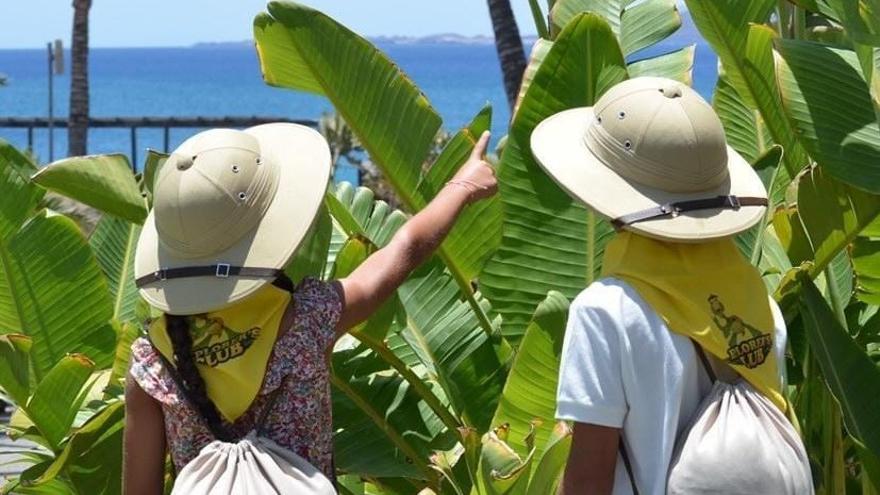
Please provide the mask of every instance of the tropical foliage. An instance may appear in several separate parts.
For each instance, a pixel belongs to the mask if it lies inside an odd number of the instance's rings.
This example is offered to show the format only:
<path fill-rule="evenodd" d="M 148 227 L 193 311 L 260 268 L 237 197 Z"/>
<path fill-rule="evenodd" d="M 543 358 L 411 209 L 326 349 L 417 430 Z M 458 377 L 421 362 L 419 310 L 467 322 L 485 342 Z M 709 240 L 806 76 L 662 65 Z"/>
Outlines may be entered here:
<path fill-rule="evenodd" d="M 603 246 L 614 233 L 606 221 L 569 199 L 537 166 L 528 147 L 531 131 L 542 119 L 564 109 L 592 104 L 610 86 L 629 77 L 655 74 L 691 83 L 693 45 L 647 59 L 639 55 L 677 30 L 682 19 L 673 0 L 557 0 L 547 5 L 531 1 L 540 38 L 532 49 L 509 132 L 498 161 L 501 195 L 468 208 L 434 258 L 414 273 L 380 311 L 338 343 L 332 355 L 336 460 L 342 493 L 552 494 L 571 446 L 571 429 L 553 419 L 557 370 L 569 301 L 599 273 Z M 876 493 L 880 483 L 880 420 L 874 404 L 880 389 L 880 139 L 880 63 L 877 16 L 847 0 L 799 0 L 793 4 L 764 0 L 687 0 L 687 6 L 700 31 L 719 56 L 722 72 L 712 100 L 732 145 L 751 161 L 768 186 L 773 204 L 764 223 L 737 238 L 743 253 L 762 270 L 766 283 L 783 308 L 789 328 L 788 396 L 807 445 L 819 493 Z M 164 158 L 154 152 L 136 177 L 122 155 L 74 158 L 55 163 L 38 172 L 32 162 L 4 142 L 0 153 L 0 388 L 17 409 L 8 430 L 41 446 L 27 459 L 32 465 L 5 489 L 25 493 L 118 493 L 122 378 L 129 348 L 148 312 L 134 290 L 131 265 L 135 239 L 151 200 L 152 181 Z M 322 13 L 294 3 L 272 2 L 253 24 L 264 79 L 271 85 L 322 95 L 330 101 L 399 200 L 401 210 L 391 208 L 368 189 L 341 184 L 328 191 L 322 216 L 288 272 L 294 276 L 342 277 L 389 240 L 408 215 L 424 207 L 465 160 L 481 131 L 490 127 L 491 109 L 483 108 L 433 156 L 441 119 L 424 94 L 377 48 Z M 85 203 L 106 213 L 88 239 L 69 218 L 39 207 L 46 189 Z"/>

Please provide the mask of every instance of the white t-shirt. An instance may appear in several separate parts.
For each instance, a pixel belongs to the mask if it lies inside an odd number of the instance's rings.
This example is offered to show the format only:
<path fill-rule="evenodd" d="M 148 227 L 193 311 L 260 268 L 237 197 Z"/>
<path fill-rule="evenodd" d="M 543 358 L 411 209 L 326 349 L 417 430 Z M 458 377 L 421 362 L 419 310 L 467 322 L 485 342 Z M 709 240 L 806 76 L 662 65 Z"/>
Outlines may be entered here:
<path fill-rule="evenodd" d="M 669 330 L 665 323 L 631 286 L 617 279 L 606 278 L 592 284 L 580 294 L 571 305 L 562 353 L 556 415 L 558 419 L 618 428 L 622 428 L 623 437 L 640 493 L 645 495 L 664 494 L 669 467 L 678 434 L 688 426 L 702 399 L 711 390 L 711 382 L 696 354 L 691 340 Z M 775 324 L 775 347 L 780 365 L 780 381 L 786 383 L 784 354 L 786 337 L 785 324 L 778 306 L 771 299 L 771 308 Z M 613 495 L 632 494 L 630 481 L 623 462 L 618 454 Z"/>

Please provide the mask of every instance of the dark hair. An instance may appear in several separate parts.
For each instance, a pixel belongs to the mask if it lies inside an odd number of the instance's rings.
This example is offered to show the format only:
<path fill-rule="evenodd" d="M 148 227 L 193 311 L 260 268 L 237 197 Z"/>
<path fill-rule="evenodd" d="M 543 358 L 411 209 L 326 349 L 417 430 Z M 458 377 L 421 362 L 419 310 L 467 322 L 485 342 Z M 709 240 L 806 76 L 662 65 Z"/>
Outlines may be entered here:
<path fill-rule="evenodd" d="M 172 344 L 176 369 L 186 388 L 187 397 L 196 408 L 218 440 L 229 441 L 231 435 L 227 432 L 222 418 L 215 404 L 208 396 L 204 380 L 197 369 L 192 353 L 193 340 L 190 331 L 190 321 L 188 316 L 165 314 L 165 322 L 167 331 Z M 282 274 L 272 282 L 274 286 L 292 293 L 295 285 L 287 275 Z"/>

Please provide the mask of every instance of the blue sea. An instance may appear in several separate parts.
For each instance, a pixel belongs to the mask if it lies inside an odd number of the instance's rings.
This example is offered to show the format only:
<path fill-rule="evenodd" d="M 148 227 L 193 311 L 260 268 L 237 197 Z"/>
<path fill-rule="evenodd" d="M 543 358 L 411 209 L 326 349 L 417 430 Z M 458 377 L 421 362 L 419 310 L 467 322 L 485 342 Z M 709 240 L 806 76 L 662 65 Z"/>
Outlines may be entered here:
<path fill-rule="evenodd" d="M 308 119 L 316 119 L 323 113 L 332 111 L 332 106 L 322 97 L 267 86 L 262 81 L 254 49 L 246 44 L 172 48 L 93 48 L 90 53 L 91 112 L 93 116 L 198 116 L 253 115 Z M 380 46 L 420 87 L 443 118 L 443 127 L 452 132 L 466 124 L 487 101 L 494 109 L 493 133 L 496 138 L 506 133 L 509 116 L 494 45 L 432 44 L 388 44 Z M 43 117 L 47 116 L 47 66 L 45 49 L 28 50 L 0 50 L 0 74 L 7 75 L 8 85 L 0 89 L 0 116 Z M 91 129 L 89 137 L 89 153 L 130 152 L 129 129 Z M 707 46 L 698 42 L 694 74 L 695 86 L 706 98 L 710 98 L 717 76 L 717 59 Z M 692 32 L 677 34 L 634 58 L 675 50 L 695 41 Z M 67 116 L 69 73 L 55 77 L 55 116 Z M 137 135 L 139 149 L 163 147 L 162 130 L 140 129 Z M 48 136 L 46 130 L 36 130 L 34 152 L 41 162 L 48 161 Z M 0 128 L 0 136 L 22 148 L 27 146 L 26 129 Z M 55 129 L 55 159 L 63 156 L 67 150 L 66 129 Z M 198 129 L 174 129 L 171 134 L 171 148 L 175 146 Z M 352 172 L 342 169 L 340 178 L 353 179 Z"/>

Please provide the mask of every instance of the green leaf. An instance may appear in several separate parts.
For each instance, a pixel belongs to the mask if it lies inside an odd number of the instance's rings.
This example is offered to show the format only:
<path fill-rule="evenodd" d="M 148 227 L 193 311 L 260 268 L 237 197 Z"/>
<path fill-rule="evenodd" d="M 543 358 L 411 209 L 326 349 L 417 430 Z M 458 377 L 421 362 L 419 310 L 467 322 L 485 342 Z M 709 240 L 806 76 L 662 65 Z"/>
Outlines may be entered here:
<path fill-rule="evenodd" d="M 858 43 L 875 46 L 880 46 L 880 2 L 876 0 L 823 0 L 827 5 L 832 8 L 840 21 L 846 29 L 848 36 Z"/>
<path fill-rule="evenodd" d="M 539 4 L 537 0 L 529 0 L 530 9 L 532 14 L 538 36 L 543 39 L 549 39 L 549 32 L 546 20 Z"/>
<path fill-rule="evenodd" d="M 720 75 L 716 86 L 713 99 L 713 106 L 723 125 L 728 144 L 732 147 L 751 163 L 763 154 L 773 145 L 773 141 L 759 112 L 749 107 L 724 75 Z"/>
<path fill-rule="evenodd" d="M 857 284 L 856 295 L 858 299 L 869 304 L 880 304 L 880 239 L 872 238 L 860 237 L 853 243 L 852 256 L 853 267 L 857 278 Z"/>
<path fill-rule="evenodd" d="M 506 442 L 509 438 L 506 425 L 503 425 L 484 435 L 482 439 L 482 446 L 477 485 L 481 494 L 492 495 L 516 495 L 524 493 L 527 487 L 533 456 L 531 452 L 524 461 Z"/>
<path fill-rule="evenodd" d="M 22 405 L 26 403 L 30 394 L 30 376 L 29 372 L 32 341 L 28 336 L 17 334 L 7 334 L 0 336 L 0 386 L 17 405 Z"/>
<path fill-rule="evenodd" d="M 869 192 L 880 193 L 880 128 L 868 85 L 865 80 L 856 54 L 849 50 L 836 49 L 810 42 L 779 39 L 776 44 L 780 57 L 777 64 L 778 79 L 787 114 L 795 127 L 803 144 L 820 166 L 832 177 Z"/>
<path fill-rule="evenodd" d="M 552 46 L 553 42 L 543 38 L 539 38 L 535 42 L 530 51 L 529 60 L 524 72 L 522 81 L 513 113 L 516 114 L 520 106 L 521 102 L 527 91 L 535 74 Z"/>
<path fill-rule="evenodd" d="M 833 314 L 815 285 L 809 279 L 802 279 L 801 301 L 800 308 L 804 319 L 811 350 L 819 363 L 827 385 L 837 400 L 843 413 L 848 433 L 857 439 L 876 456 L 880 454 L 880 417 L 876 413 L 876 397 L 880 396 L 880 371 L 859 345 L 855 343 Z"/>
<path fill-rule="evenodd" d="M 415 194 L 421 167 L 440 125 L 441 119 L 418 88 L 382 53 L 366 40 L 322 13 L 292 2 L 269 2 L 268 13 L 259 14 L 254 21 L 254 34 L 265 82 L 272 85 L 310 91 L 325 95 L 352 129 L 372 160 L 381 170 L 407 209 L 416 210 L 425 204 Z M 376 119 L 378 107 L 384 117 Z"/>
<path fill-rule="evenodd" d="M 774 220 L 777 233 L 788 232 L 780 237 L 793 265 L 798 265 L 806 261 L 811 261 L 809 273 L 814 277 L 821 273 L 837 254 L 853 241 L 859 233 L 880 214 L 880 197 L 866 193 L 830 178 L 822 169 L 815 168 L 801 176 L 798 185 L 797 212 L 790 216 L 777 214 Z"/>
<path fill-rule="evenodd" d="M 382 172 L 406 210 L 414 212 L 425 206 L 429 199 L 419 194 L 418 185 L 421 170 L 441 123 L 440 117 L 417 87 L 381 52 L 366 40 L 320 12 L 292 2 L 269 2 L 268 13 L 259 14 L 254 21 L 254 33 L 265 81 L 269 84 L 296 89 L 315 91 L 326 96 L 353 131 L 372 161 Z M 474 311 L 478 313 L 484 331 L 491 332 L 489 320 L 475 300 L 466 269 L 456 253 L 449 253 L 442 245 L 439 252 Z M 384 118 L 376 119 L 376 108 L 382 108 Z"/>
<path fill-rule="evenodd" d="M 32 396 L 24 408 L 28 416 L 53 448 L 57 450 L 63 438 L 68 435 L 71 426 L 84 396 L 79 393 L 88 380 L 95 366 L 93 362 L 83 355 L 73 354 L 62 358 L 38 384 Z"/>
<path fill-rule="evenodd" d="M 145 189 L 151 194 L 153 193 L 153 189 L 155 178 L 160 168 L 167 160 L 170 155 L 166 153 L 162 153 L 152 149 L 147 149 L 145 162 L 143 172 L 143 181 Z"/>
<path fill-rule="evenodd" d="M 538 459 L 538 464 L 533 473 L 528 488 L 528 495 L 541 495 L 555 493 L 568 459 L 572 441 L 572 431 L 566 422 L 561 421 L 556 423 L 543 454 Z"/>
<path fill-rule="evenodd" d="M 636 3 L 624 10 L 621 16 L 620 44 L 624 54 L 629 55 L 647 47 L 651 46 L 667 38 L 681 27 L 681 18 L 674 0 L 648 0 Z"/>
<path fill-rule="evenodd" d="M 360 264 L 364 262 L 369 255 L 371 250 L 371 243 L 362 237 L 353 237 L 347 240 L 337 255 L 335 260 L 332 278 L 339 279 L 345 278 L 353 272 Z"/>
<path fill-rule="evenodd" d="M 650 76 L 667 78 L 677 80 L 688 85 L 693 83 L 692 76 L 695 52 L 695 45 L 690 45 L 676 51 L 633 62 L 628 65 L 628 70 L 630 77 Z"/>
<path fill-rule="evenodd" d="M 386 202 L 380 200 L 376 200 L 373 192 L 365 187 L 353 188 L 349 183 L 342 183 L 337 186 L 335 193 L 328 193 L 325 199 L 325 203 L 329 211 L 347 237 L 359 237 L 377 247 L 383 247 L 390 241 L 394 234 L 406 220 L 406 215 L 398 210 L 391 210 Z"/>
<path fill-rule="evenodd" d="M 309 232 L 302 244 L 286 267 L 285 272 L 295 284 L 306 277 L 313 277 L 318 278 L 323 274 L 332 234 L 332 220 L 326 206 L 322 206 L 313 222 Z"/>
<path fill-rule="evenodd" d="M 407 383 L 399 378 L 375 374 L 355 379 L 341 378 L 335 372 L 330 381 L 338 393 L 334 394 L 334 423 L 336 427 L 334 456 L 337 468 L 343 471 L 369 477 L 401 477 L 429 479 L 435 475 L 426 463 L 430 452 L 428 444 L 438 433 L 443 424 L 422 418 L 416 396 L 407 388 Z"/>
<path fill-rule="evenodd" d="M 106 215 L 101 218 L 91 236 L 89 242 L 98 263 L 106 276 L 111 296 L 113 297 L 113 318 L 120 321 L 129 321 L 136 319 L 136 307 L 140 297 L 135 283 L 134 272 L 134 255 L 141 229 L 139 225 L 133 223 L 114 216 Z"/>
<path fill-rule="evenodd" d="M 730 1 L 708 2 L 700 0 L 684 0 L 697 28 L 718 56 L 730 83 L 752 108 L 757 105 L 751 90 L 753 87 L 744 69 L 749 63 L 746 57 L 746 47 L 749 35 L 749 26 L 753 24 L 759 25 L 767 21 L 776 4 L 773 0 L 760 0 L 744 2 Z"/>
<path fill-rule="evenodd" d="M 45 193 L 43 189 L 32 184 L 29 178 L 38 168 L 24 155 L 6 141 L 0 139 L 0 193 L 0 243 L 4 242 L 17 231 L 24 221 L 31 213 Z M 4 301 L 0 298 L 0 314 L 5 313 Z"/>
<path fill-rule="evenodd" d="M 146 203 L 139 189 L 127 157 L 122 154 L 112 154 L 69 158 L 54 162 L 43 168 L 32 177 L 33 181 L 46 188 L 115 216 L 139 224 L 143 223 L 147 215 Z"/>
<path fill-rule="evenodd" d="M 736 237 L 737 244 L 746 258 L 757 264 L 761 256 L 763 240 L 763 233 L 772 217 L 772 212 L 779 203 L 773 199 L 771 194 L 771 205 L 762 221 L 747 231 L 742 233 Z M 765 186 L 768 190 L 772 190 L 774 181 L 784 174 L 784 168 L 779 166 L 782 155 L 782 148 L 775 144 L 767 153 L 755 162 L 754 167 L 765 181 Z"/>
<path fill-rule="evenodd" d="M 700 32 L 718 56 L 728 81 L 748 107 L 759 111 L 770 135 L 776 143 L 782 145 L 785 151 L 784 162 L 789 173 L 792 177 L 807 164 L 808 158 L 785 116 L 775 79 L 772 46 L 775 33 L 771 28 L 761 25 L 767 19 L 776 3 L 772 0 L 758 0 L 750 2 L 686 0 L 689 11 Z"/>
<path fill-rule="evenodd" d="M 676 31 L 681 25 L 681 18 L 673 0 L 649 0 L 641 2 L 633 2 L 633 0 L 561 0 L 556 3 L 551 11 L 551 30 L 554 39 L 562 32 L 564 27 L 581 13 L 590 12 L 597 14 L 607 21 L 615 37 L 619 38 L 624 54 L 629 55 L 663 40 Z"/>
<path fill-rule="evenodd" d="M 503 235 L 501 245 L 485 267 L 480 278 L 480 289 L 492 303 L 493 309 L 503 316 L 503 330 L 506 337 L 516 340 L 523 334 L 537 306 L 550 290 L 558 290 L 571 299 L 591 282 L 599 272 L 604 243 L 611 237 L 613 231 L 609 224 L 571 199 L 542 170 L 532 155 L 529 142 L 532 130 L 544 119 L 560 111 L 593 104 L 605 90 L 626 77 L 623 56 L 607 23 L 594 14 L 584 14 L 572 21 L 559 36 L 536 73 L 516 116 L 498 169 L 500 193 L 504 206 Z"/>
<path fill-rule="evenodd" d="M 538 307 L 521 343 L 508 376 L 498 407 L 492 420 L 493 425 L 507 424 L 510 428 L 509 444 L 520 453 L 527 453 L 528 449 L 524 442 L 526 436 L 535 428 L 536 459 L 541 457 L 555 424 L 556 395 L 561 351 L 569 303 L 561 293 L 551 291 Z"/>
<path fill-rule="evenodd" d="M 622 0 L 559 0 L 554 5 L 550 12 L 552 38 L 556 39 L 568 24 L 579 15 L 586 12 L 590 12 L 602 17 L 608 24 L 615 37 L 619 37 L 621 29 L 621 18 L 625 5 L 630 2 Z"/>
<path fill-rule="evenodd" d="M 481 328 L 475 314 L 466 302 L 462 302 L 455 282 L 444 270 L 442 265 L 435 260 L 422 265 L 397 291 L 407 316 L 407 327 L 402 330 L 402 335 L 423 364 L 442 386 L 453 409 L 464 424 L 485 432 L 488 427 L 502 389 L 506 372 L 506 368 L 500 359 L 491 339 Z M 487 311 L 488 305 L 478 299 Z"/>
<path fill-rule="evenodd" d="M 59 469 L 63 469 L 79 493 L 86 493 L 100 495 L 120 494 L 122 474 L 122 447 L 124 420 L 124 404 L 120 400 L 109 405 L 91 418 L 74 433 L 55 463 L 64 460 Z"/>
<path fill-rule="evenodd" d="M 105 278 L 78 226 L 66 217 L 43 212 L 31 218 L 6 244 L 0 244 L 0 317 L 0 333 L 23 333 L 33 338 L 34 346 L 32 354 L 35 376 L 39 381 L 66 353 L 77 352 L 87 355 L 102 369 L 112 363 L 116 335 L 108 323 L 113 313 L 113 304 Z"/>
<path fill-rule="evenodd" d="M 110 379 L 109 382 L 111 387 L 116 385 L 123 386 L 126 378 L 129 367 L 131 351 L 131 347 L 134 342 L 141 334 L 139 327 L 135 324 L 128 322 L 121 325 L 117 332 L 117 341 Z"/>

